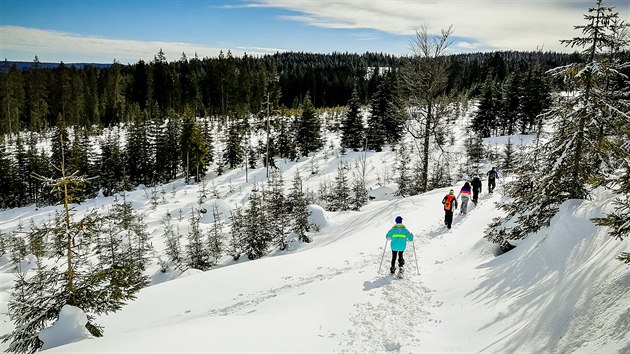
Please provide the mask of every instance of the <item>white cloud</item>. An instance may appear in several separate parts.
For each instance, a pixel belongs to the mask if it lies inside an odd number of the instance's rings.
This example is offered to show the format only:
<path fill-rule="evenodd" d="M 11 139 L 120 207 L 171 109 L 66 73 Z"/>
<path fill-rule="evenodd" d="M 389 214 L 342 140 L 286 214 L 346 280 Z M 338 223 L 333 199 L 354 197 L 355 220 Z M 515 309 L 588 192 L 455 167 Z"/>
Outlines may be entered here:
<path fill-rule="evenodd" d="M 559 43 L 559 39 L 568 39 L 577 35 L 572 26 L 581 23 L 585 11 L 594 5 L 594 1 L 578 0 L 533 1 L 487 0 L 337 0 L 321 1 L 317 0 L 249 0 L 248 4 L 292 10 L 301 13 L 295 16 L 282 16 L 283 19 L 302 22 L 315 26 L 328 28 L 373 29 L 389 33 L 403 35 L 411 35 L 422 25 L 427 25 L 431 32 L 436 33 L 452 24 L 455 36 L 471 39 L 459 47 L 464 48 L 474 42 L 477 46 L 504 50 L 533 50 L 544 45 L 546 50 L 571 51 Z M 622 16 L 627 18 L 628 12 L 627 6 L 619 6 L 616 10 L 622 12 Z"/>
<path fill-rule="evenodd" d="M 11 60 L 18 60 L 31 61 L 37 54 L 41 62 L 52 61 L 78 62 L 82 61 L 111 63 L 114 59 L 124 64 L 136 62 L 140 59 L 151 61 L 160 48 L 162 48 L 168 60 L 179 60 L 183 51 L 190 59 L 196 52 L 199 57 L 217 57 L 221 50 L 225 53 L 229 49 L 235 56 L 239 56 L 246 52 L 250 55 L 259 55 L 283 51 L 283 49 L 250 47 L 244 48 L 213 48 L 201 44 L 153 41 L 122 40 L 82 36 L 75 34 L 53 31 L 13 26 L 0 26 L 0 55 Z"/>
<path fill-rule="evenodd" d="M 455 44 L 456 48 L 457 47 L 470 50 L 473 49 L 482 48 L 483 46 L 484 45 L 478 42 L 472 43 L 464 41 L 460 41 Z"/>

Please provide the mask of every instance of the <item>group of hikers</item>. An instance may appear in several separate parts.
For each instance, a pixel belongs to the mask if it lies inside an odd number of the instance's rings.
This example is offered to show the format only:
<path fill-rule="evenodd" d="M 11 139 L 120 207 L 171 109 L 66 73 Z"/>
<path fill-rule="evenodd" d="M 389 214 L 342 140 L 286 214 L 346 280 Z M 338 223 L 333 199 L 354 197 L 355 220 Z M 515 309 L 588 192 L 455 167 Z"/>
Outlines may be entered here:
<path fill-rule="evenodd" d="M 453 215 L 458 206 L 458 199 L 462 200 L 460 214 L 467 214 L 468 202 L 471 200 L 477 206 L 479 194 L 482 192 L 482 182 L 478 175 L 475 175 L 470 182 L 466 181 L 460 190 L 457 196 L 454 195 L 454 190 L 450 189 L 449 194 L 444 197 L 442 201 L 445 213 L 444 223 L 447 228 L 451 229 L 453 219 Z M 396 216 L 394 225 L 386 235 L 386 239 L 391 240 L 392 259 L 391 260 L 390 274 L 394 275 L 396 270 L 396 261 L 398 260 L 399 277 L 402 278 L 404 270 L 403 266 L 405 263 L 403 256 L 406 246 L 406 241 L 413 241 L 413 235 L 402 223 L 402 216 Z M 488 192 L 491 194 L 496 186 L 496 180 L 500 178 L 499 174 L 495 167 L 487 172 L 488 180 Z"/>
<path fill-rule="evenodd" d="M 482 183 L 479 177 L 476 174 L 470 182 L 466 181 L 460 190 L 456 198 L 454 195 L 454 189 L 450 190 L 448 195 L 443 198 L 442 203 L 444 207 L 445 214 L 445 218 L 444 222 L 446 227 L 450 229 L 452 224 L 454 211 L 458 206 L 457 200 L 461 198 L 461 207 L 460 214 L 467 214 L 468 203 L 472 195 L 472 201 L 476 206 L 478 202 L 478 197 L 482 190 Z M 493 194 L 493 191 L 496 186 L 496 180 L 499 179 L 499 174 L 495 167 L 491 167 L 493 168 L 487 172 L 488 180 L 488 192 Z"/>

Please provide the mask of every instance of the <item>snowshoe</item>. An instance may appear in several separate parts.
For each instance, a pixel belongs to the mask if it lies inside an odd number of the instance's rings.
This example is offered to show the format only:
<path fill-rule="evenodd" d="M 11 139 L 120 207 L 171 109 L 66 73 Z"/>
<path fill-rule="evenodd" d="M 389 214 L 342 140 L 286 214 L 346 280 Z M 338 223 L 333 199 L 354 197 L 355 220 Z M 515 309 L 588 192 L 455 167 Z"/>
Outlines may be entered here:
<path fill-rule="evenodd" d="M 391 267 L 390 269 L 390 273 L 392 276 L 395 275 L 396 268 L 395 267 Z"/>
<path fill-rule="evenodd" d="M 397 274 L 398 279 L 403 279 L 404 277 L 404 270 L 401 266 L 401 268 L 399 268 L 398 276 Z"/>

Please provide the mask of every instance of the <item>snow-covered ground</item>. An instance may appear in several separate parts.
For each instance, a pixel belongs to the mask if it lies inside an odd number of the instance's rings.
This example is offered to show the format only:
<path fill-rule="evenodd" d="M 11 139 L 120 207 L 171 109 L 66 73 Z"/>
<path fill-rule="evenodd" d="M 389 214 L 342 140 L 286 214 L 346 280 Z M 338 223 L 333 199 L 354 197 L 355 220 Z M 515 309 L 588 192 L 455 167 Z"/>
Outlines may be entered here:
<path fill-rule="evenodd" d="M 100 316 L 95 321 L 105 327 L 105 337 L 85 339 L 44 351 L 55 353 L 280 352 L 330 352 L 353 353 L 393 352 L 412 353 L 423 352 L 630 353 L 630 274 L 628 267 L 613 259 L 620 251 L 629 251 L 628 243 L 613 240 L 603 228 L 595 227 L 588 219 L 602 215 L 610 206 L 611 195 L 600 191 L 592 201 L 566 201 L 550 227 L 526 239 L 510 252 L 500 255 L 498 247 L 482 239 L 487 224 L 502 213 L 494 204 L 502 199 L 502 184 L 490 195 L 484 191 L 477 206 L 470 207 L 467 215 L 456 214 L 452 230 L 444 228 L 441 200 L 450 187 L 409 198 L 392 197 L 392 183 L 377 184 L 393 177 L 394 151 L 367 154 L 370 186 L 375 199 L 360 211 L 331 213 L 315 208 L 321 228 L 310 244 L 293 243 L 288 251 L 253 261 L 224 259 L 221 266 L 205 272 L 190 272 L 170 281 L 157 280 L 117 313 Z M 146 191 L 139 189 L 125 196 L 143 215 L 159 251 L 160 220 L 169 211 L 175 220 L 180 209 L 183 213 L 182 232 L 186 233 L 186 219 L 197 200 L 198 185 L 185 185 L 180 180 L 164 187 L 163 201 L 153 210 Z M 319 173 L 312 175 L 313 162 L 306 159 L 297 162 L 279 161 L 287 188 L 297 169 L 313 190 L 326 179 L 333 180 L 340 159 L 353 162 L 364 154 L 351 152 L 341 158 L 335 150 L 321 153 L 314 157 Z M 214 179 L 223 210 L 245 202 L 254 185 L 265 180 L 265 169 L 251 170 L 246 183 L 244 170 L 235 170 Z M 406 278 L 399 281 L 386 273 L 391 254 L 384 236 L 399 214 L 416 239 L 405 251 Z M 0 212 L 0 227 L 10 229 L 33 218 L 48 218 L 54 207 L 13 209 Z M 13 277 L 7 264 L 0 271 L 2 335 L 12 329 L 7 316 L 8 291 Z M 76 207 L 78 211 L 111 203 L 114 198 L 96 198 Z M 70 323 L 83 320 L 81 314 L 67 308 L 62 319 Z M 73 325 L 67 324 L 48 333 L 66 333 L 68 342 L 87 336 L 67 335 Z M 494 146 L 504 143 L 496 139 L 486 144 Z M 454 185 L 457 192 L 463 183 Z"/>

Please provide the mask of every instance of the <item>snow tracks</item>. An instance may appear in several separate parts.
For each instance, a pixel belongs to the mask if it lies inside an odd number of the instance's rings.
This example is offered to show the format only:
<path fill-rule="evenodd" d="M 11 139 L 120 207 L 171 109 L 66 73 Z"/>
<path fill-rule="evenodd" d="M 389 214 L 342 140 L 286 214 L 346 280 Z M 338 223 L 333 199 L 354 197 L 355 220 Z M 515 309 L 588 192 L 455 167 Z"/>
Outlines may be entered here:
<path fill-rule="evenodd" d="M 364 282 L 364 291 L 373 292 L 368 295 L 374 296 L 374 301 L 354 304 L 354 310 L 349 317 L 353 327 L 346 334 L 341 345 L 343 353 L 403 352 L 408 346 L 417 347 L 418 341 L 416 334 L 424 330 L 426 323 L 430 322 L 430 313 L 427 309 L 430 305 L 430 290 L 423 286 L 419 276 L 415 273 L 415 269 L 408 269 L 405 279 L 397 279 L 388 275 L 378 278 L 372 282 L 368 281 Z"/>

